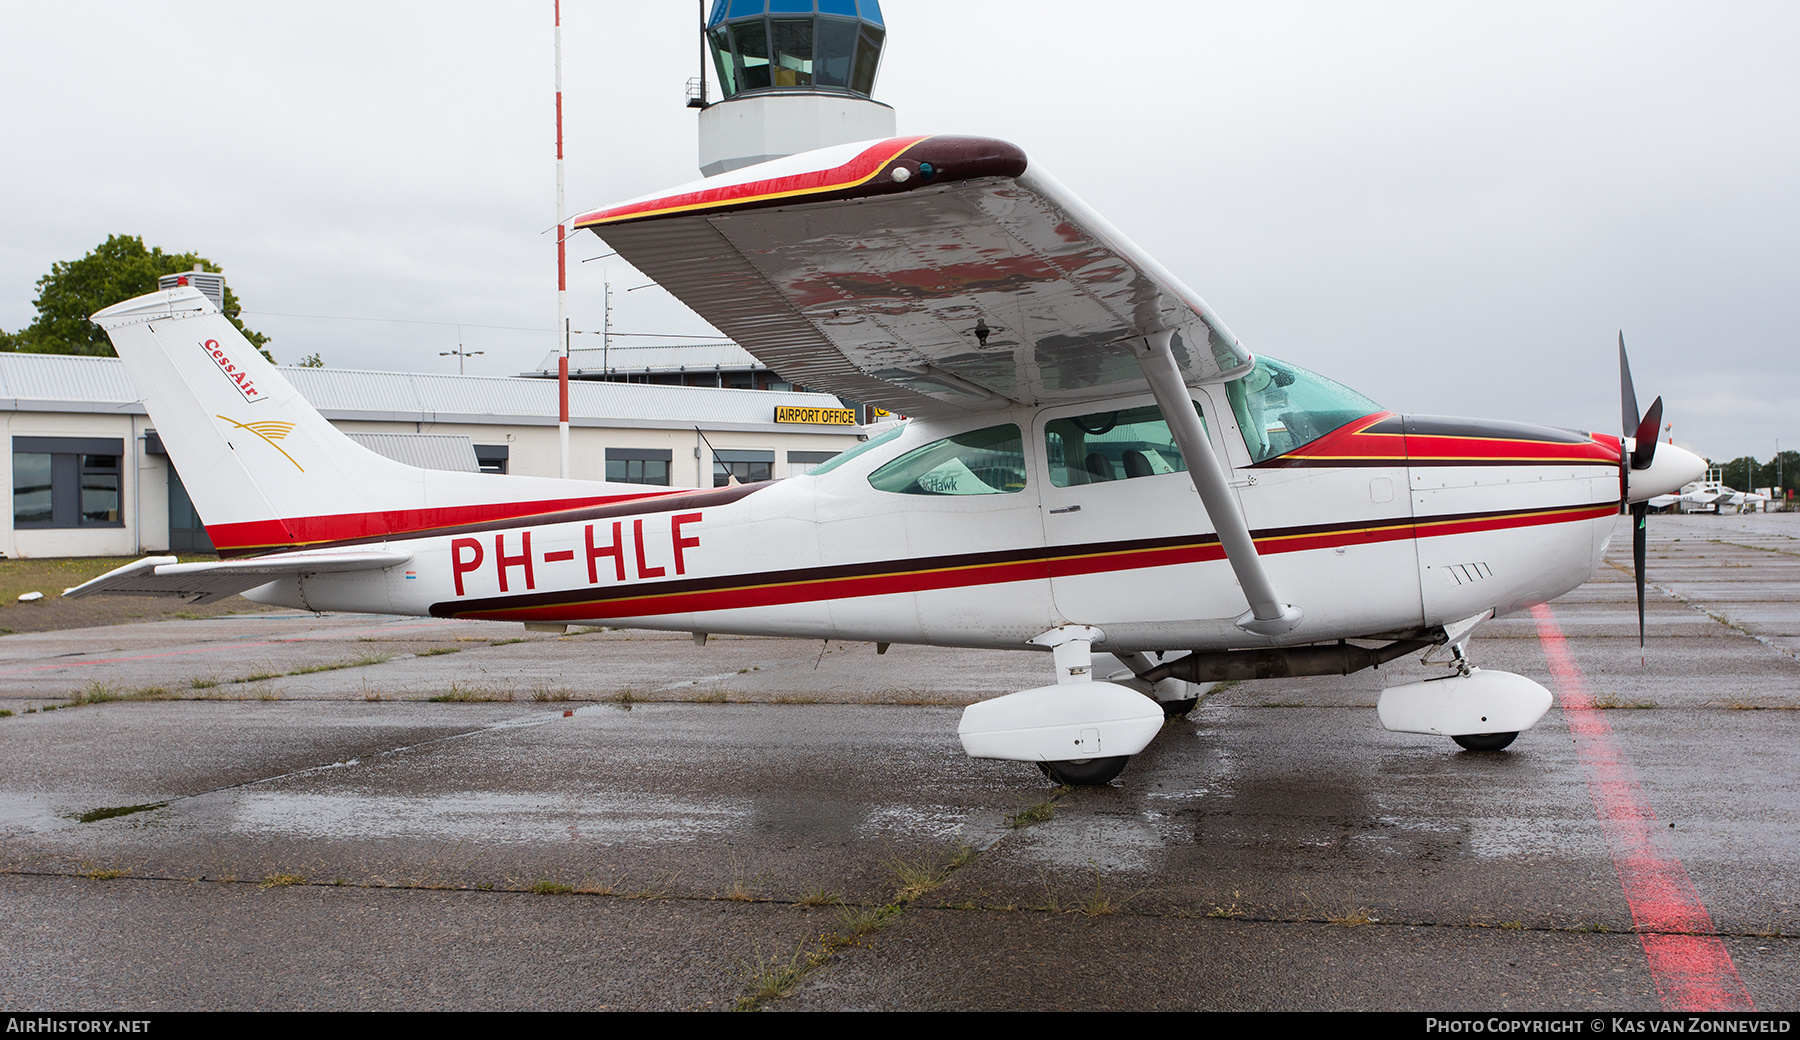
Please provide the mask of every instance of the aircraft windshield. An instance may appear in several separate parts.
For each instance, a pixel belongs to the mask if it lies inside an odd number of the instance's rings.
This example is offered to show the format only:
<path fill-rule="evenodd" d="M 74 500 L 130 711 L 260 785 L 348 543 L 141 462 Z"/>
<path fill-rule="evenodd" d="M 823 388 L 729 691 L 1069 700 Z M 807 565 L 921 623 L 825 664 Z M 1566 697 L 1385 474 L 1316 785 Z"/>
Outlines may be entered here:
<path fill-rule="evenodd" d="M 1260 354 L 1251 373 L 1226 385 L 1228 398 L 1254 464 L 1292 451 L 1356 419 L 1382 410 L 1378 404 L 1345 386 L 1301 368 Z"/>

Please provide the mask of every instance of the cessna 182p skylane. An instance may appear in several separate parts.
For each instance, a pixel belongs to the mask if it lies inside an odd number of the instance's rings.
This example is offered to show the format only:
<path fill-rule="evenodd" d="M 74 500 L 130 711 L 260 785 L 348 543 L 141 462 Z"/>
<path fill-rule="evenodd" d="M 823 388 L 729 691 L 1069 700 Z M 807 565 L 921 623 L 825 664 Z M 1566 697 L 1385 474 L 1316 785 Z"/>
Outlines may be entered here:
<path fill-rule="evenodd" d="M 1050 650 L 1057 682 L 968 707 L 959 732 L 969 755 L 1032 762 L 1062 782 L 1105 783 L 1211 680 L 1345 673 L 1448 643 L 1456 673 L 1384 691 L 1378 713 L 1387 728 L 1452 736 L 1466 748 L 1499 749 L 1546 713 L 1551 695 L 1528 678 L 1468 667 L 1462 645 L 1480 621 L 1547 601 L 1581 584 L 1598 564 L 1622 507 L 1677 488 L 1705 468 L 1693 454 L 1654 442 L 1661 400 L 1641 424 L 1624 374 L 1624 438 L 1499 422 L 1396 415 L 1334 381 L 1244 349 L 1196 295 L 1005 141 L 935 136 L 865 142 L 779 159 L 594 212 L 576 220 L 787 379 L 913 417 L 802 477 L 702 491 L 411 469 L 364 450 L 330 427 L 197 291 L 181 288 L 135 298 L 94 316 L 108 330 L 224 561 L 186 564 L 155 556 L 121 568 L 69 592 L 249 598 L 298 608 L 991 648 Z"/>

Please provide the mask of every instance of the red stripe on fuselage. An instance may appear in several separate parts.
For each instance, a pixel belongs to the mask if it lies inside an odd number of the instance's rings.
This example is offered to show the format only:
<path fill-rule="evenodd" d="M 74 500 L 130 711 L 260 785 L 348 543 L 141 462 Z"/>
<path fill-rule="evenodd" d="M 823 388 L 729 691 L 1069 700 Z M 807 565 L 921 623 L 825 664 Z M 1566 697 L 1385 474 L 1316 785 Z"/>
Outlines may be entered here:
<path fill-rule="evenodd" d="M 227 557 L 355 540 L 407 535 L 421 537 L 440 529 L 501 520 L 524 519 L 543 514 L 630 501 L 658 498 L 688 490 L 678 489 L 635 495 L 612 495 L 565 499 L 492 503 L 253 521 L 206 526 L 207 533 L 220 555 Z"/>
<path fill-rule="evenodd" d="M 1503 436 L 1476 436 L 1370 431 L 1372 427 L 1399 416 L 1391 412 L 1379 412 L 1360 418 L 1293 451 L 1257 464 L 1263 468 L 1319 467 L 1382 463 L 1413 466 L 1591 464 L 1615 466 L 1619 463 L 1618 438 L 1589 433 L 1587 441 L 1578 444 Z"/>
<path fill-rule="evenodd" d="M 506 607 L 503 599 L 490 599 L 470 610 L 454 600 L 433 606 L 435 615 L 506 620 L 578 621 L 761 607 L 827 600 L 949 589 L 1222 560 L 1225 554 L 1214 536 L 1206 535 L 1184 544 L 1083 552 L 1077 547 L 1047 547 L 1033 558 L 959 564 L 950 556 L 939 566 L 916 567 L 913 561 L 892 561 L 893 571 L 784 580 L 770 573 L 713 578 L 708 587 L 659 592 L 654 583 L 635 595 L 630 587 L 570 591 L 571 602 Z M 1616 514 L 1616 505 L 1601 504 L 1416 522 L 1405 519 L 1332 529 L 1261 533 L 1255 539 L 1259 553 L 1267 555 L 1351 545 L 1609 518 Z"/>

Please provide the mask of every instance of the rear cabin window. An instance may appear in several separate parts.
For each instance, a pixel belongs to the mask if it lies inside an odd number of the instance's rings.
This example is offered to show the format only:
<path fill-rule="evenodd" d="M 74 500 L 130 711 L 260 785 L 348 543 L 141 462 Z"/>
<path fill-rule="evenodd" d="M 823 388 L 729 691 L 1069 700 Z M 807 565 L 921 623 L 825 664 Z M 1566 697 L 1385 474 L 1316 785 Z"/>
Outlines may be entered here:
<path fill-rule="evenodd" d="M 879 491 L 916 495 L 979 495 L 1016 493 L 1026 487 L 1025 464 L 1020 427 L 1008 424 L 958 434 L 914 449 L 875 471 L 868 480 Z"/>

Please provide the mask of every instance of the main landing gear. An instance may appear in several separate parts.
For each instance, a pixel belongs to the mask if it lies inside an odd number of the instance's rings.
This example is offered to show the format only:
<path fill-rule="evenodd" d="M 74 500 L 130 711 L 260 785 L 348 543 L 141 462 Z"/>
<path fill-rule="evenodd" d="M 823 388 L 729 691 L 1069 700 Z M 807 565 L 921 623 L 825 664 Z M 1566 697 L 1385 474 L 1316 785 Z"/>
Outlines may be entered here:
<path fill-rule="evenodd" d="M 1037 763 L 1038 769 L 1053 782 L 1068 786 L 1096 786 L 1108 784 L 1120 774 L 1132 756 L 1114 756 L 1090 759 Z"/>
<path fill-rule="evenodd" d="M 1031 762 L 1057 783 L 1082 786 L 1103 785 L 1117 777 L 1132 756 L 1141 751 L 1162 728 L 1165 710 L 1156 700 L 1121 682 L 1095 680 L 1092 675 L 1098 655 L 1110 667 L 1112 659 L 1092 653 L 1092 644 L 1104 637 L 1097 628 L 1069 625 L 1044 633 L 1029 642 L 1052 649 L 1058 683 L 973 704 L 964 710 L 958 733 L 970 757 Z"/>

